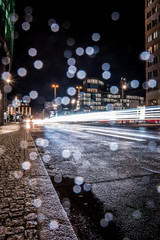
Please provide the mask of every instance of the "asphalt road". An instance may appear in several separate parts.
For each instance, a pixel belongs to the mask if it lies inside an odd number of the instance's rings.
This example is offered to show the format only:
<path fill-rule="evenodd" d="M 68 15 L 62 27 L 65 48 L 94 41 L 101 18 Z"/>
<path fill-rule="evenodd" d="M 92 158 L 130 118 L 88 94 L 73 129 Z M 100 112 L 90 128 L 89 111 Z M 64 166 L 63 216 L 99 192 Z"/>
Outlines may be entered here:
<path fill-rule="evenodd" d="M 147 240 L 160 240 L 160 127 L 149 127 L 103 126 L 72 124 L 49 124 L 51 125 L 32 126 L 31 132 L 41 156 L 56 189 L 60 197 L 62 203 L 69 216 L 71 222 L 79 239 L 83 239 L 87 240 L 91 239 L 96 240 L 100 239 Z"/>

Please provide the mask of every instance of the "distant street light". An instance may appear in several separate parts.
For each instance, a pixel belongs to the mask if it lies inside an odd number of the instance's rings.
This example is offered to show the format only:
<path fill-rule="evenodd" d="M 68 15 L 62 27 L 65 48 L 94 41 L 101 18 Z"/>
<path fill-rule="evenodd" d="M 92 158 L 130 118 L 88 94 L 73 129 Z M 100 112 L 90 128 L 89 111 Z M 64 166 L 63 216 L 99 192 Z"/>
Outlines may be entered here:
<path fill-rule="evenodd" d="M 82 86 L 76 86 L 77 92 L 77 104 L 76 109 L 79 110 L 80 110 L 80 91 L 82 88 Z"/>
<path fill-rule="evenodd" d="M 10 79 L 6 79 L 6 81 L 9 85 L 11 82 L 11 80 Z"/>
<path fill-rule="evenodd" d="M 59 86 L 60 85 L 52 84 L 52 88 L 54 88 L 54 101 L 56 98 L 56 90 Z"/>
<path fill-rule="evenodd" d="M 127 88 L 127 82 L 126 84 L 127 79 L 123 77 L 121 77 L 121 82 L 122 96 L 122 111 L 124 108 L 124 90 L 128 89 Z"/>
<path fill-rule="evenodd" d="M 74 111 L 74 105 L 76 102 L 76 100 L 74 99 L 71 100 L 72 108 L 73 113 Z"/>

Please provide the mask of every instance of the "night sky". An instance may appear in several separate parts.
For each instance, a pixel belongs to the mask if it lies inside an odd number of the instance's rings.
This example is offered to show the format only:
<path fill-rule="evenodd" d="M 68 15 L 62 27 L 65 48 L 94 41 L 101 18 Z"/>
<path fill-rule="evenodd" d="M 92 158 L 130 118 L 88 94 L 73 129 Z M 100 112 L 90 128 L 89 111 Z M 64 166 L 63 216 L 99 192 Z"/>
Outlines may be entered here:
<path fill-rule="evenodd" d="M 14 80 L 14 84 L 12 92 L 9 96 L 10 98 L 16 94 L 29 95 L 30 91 L 36 90 L 40 98 L 40 102 L 38 99 L 34 100 L 35 104 L 42 106 L 43 99 L 50 102 L 53 98 L 53 91 L 51 84 L 56 83 L 60 85 L 56 95 L 62 97 L 67 95 L 67 88 L 71 86 L 82 85 L 82 80 L 78 79 L 76 73 L 73 78 L 67 77 L 66 73 L 69 66 L 67 62 L 68 58 L 64 57 L 64 52 L 69 49 L 72 53 L 72 58 L 75 58 L 76 62 L 77 71 L 82 70 L 86 71 L 86 76 L 101 79 L 112 85 L 118 85 L 122 76 L 126 77 L 128 82 L 136 78 L 140 83 L 140 88 L 142 88 L 142 84 L 145 80 L 145 65 L 139 58 L 139 54 L 145 50 L 144 21 L 144 0 L 136 0 L 133 2 L 126 0 L 122 0 L 112 1 L 108 0 L 104 1 L 59 1 L 57 2 L 49 0 L 42 1 L 34 0 L 16 0 L 16 12 L 18 19 L 15 25 L 15 34 L 13 62 L 11 72 Z M 99 47 L 99 52 L 90 56 L 85 52 L 81 57 L 76 54 L 76 50 L 79 46 L 85 49 L 89 46 L 93 47 L 95 45 Z M 27 31 L 23 30 L 22 23 L 25 22 L 26 6 L 32 7 L 32 13 L 33 19 L 30 23 L 30 29 Z M 103 63 L 109 63 L 111 76 L 109 79 L 103 79 L 102 74 L 103 73 L 102 66 Z M 49 19 L 54 19 L 60 28 L 57 32 L 53 32 L 48 23 Z M 23 77 L 18 75 L 17 71 L 20 67 L 27 69 L 27 75 Z M 39 69 L 34 68 L 34 63 L 37 59 L 43 61 L 43 67 Z M 29 48 L 35 48 L 38 54 L 32 58 L 28 53 Z M 92 38 L 93 33 L 99 33 L 100 37 L 100 41 L 94 41 Z M 114 20 L 111 16 L 113 12 L 118 12 L 119 16 L 118 20 Z M 73 41 L 68 45 L 69 39 Z"/>

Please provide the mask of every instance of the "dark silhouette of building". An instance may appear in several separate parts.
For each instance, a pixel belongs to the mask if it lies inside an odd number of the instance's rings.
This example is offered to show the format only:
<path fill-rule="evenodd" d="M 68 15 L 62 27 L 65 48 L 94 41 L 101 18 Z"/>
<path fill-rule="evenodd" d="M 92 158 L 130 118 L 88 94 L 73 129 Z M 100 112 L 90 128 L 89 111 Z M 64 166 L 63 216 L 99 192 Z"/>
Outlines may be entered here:
<path fill-rule="evenodd" d="M 148 61 L 146 61 L 146 79 L 148 87 L 146 93 L 146 105 L 149 106 L 160 105 L 160 1 L 158 0 L 145 0 L 145 44 L 146 52 L 147 50 L 150 54 L 149 58 L 148 56 Z"/>
<path fill-rule="evenodd" d="M 9 72 L 11 67 L 12 61 L 13 48 L 14 28 L 13 20 L 14 14 L 15 4 L 14 0 L 0 0 L 0 125 L 2 125 L 4 120 L 4 114 L 5 108 L 8 106 L 5 106 L 5 95 L 3 91 L 3 88 L 5 84 L 5 79 L 3 79 L 2 73 L 5 72 Z"/>

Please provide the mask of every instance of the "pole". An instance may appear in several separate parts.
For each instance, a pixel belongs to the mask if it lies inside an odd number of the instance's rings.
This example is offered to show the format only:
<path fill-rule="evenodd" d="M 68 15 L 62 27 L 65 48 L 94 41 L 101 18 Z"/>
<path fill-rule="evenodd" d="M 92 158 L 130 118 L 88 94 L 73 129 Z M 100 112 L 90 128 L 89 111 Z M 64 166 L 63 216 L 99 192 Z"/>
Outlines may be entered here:
<path fill-rule="evenodd" d="M 124 95 L 123 86 L 122 88 L 122 111 L 124 107 L 123 106 L 124 105 L 123 102 Z"/>
<path fill-rule="evenodd" d="M 56 85 L 54 88 L 54 99 L 56 99 Z"/>

